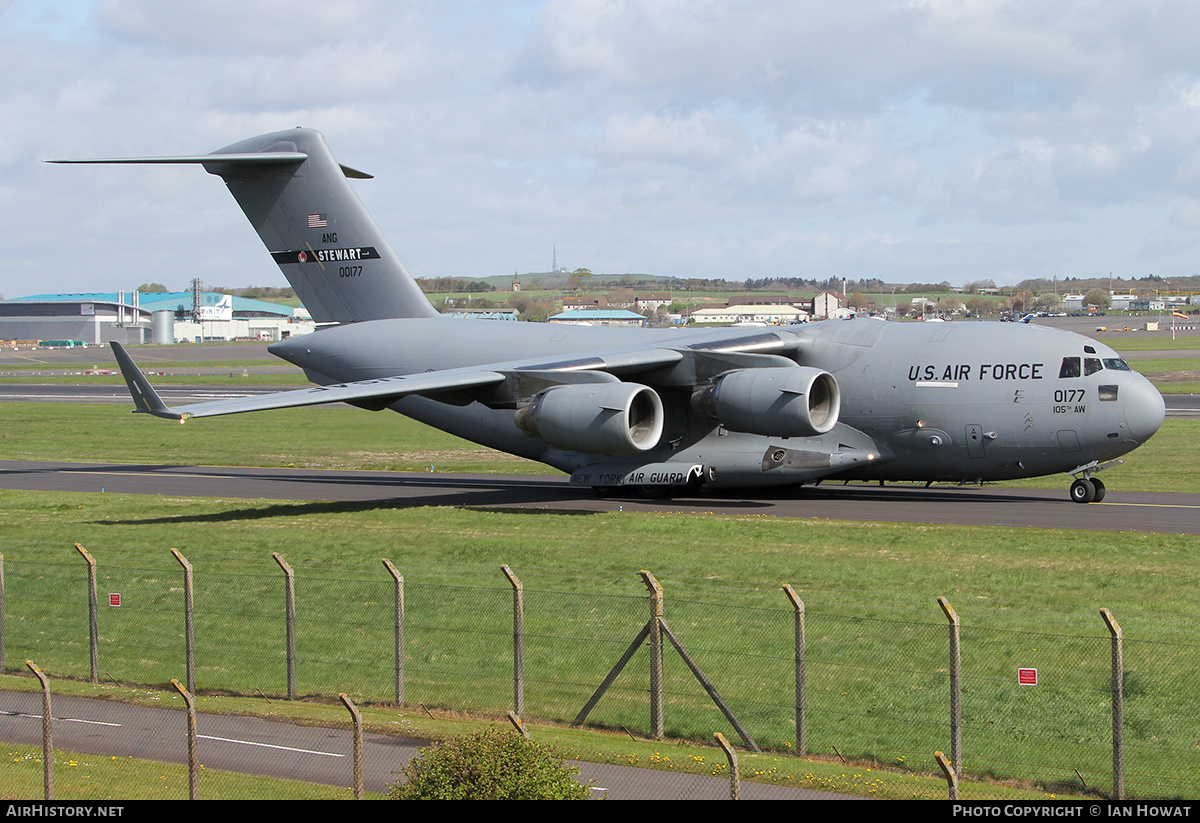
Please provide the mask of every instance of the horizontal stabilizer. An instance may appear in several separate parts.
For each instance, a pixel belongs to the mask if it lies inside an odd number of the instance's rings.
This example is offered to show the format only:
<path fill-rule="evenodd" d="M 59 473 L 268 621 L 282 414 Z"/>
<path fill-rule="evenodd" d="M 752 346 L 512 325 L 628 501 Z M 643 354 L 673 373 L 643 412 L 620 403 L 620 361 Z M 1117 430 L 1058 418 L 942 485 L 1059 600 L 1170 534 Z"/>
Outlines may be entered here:
<path fill-rule="evenodd" d="M 296 164 L 308 159 L 308 154 L 301 152 L 272 152 L 268 153 L 219 153 L 200 155 L 149 157 L 80 159 L 49 160 L 44 162 L 55 164 L 142 164 L 160 165 L 181 164 L 207 164 L 218 163 L 240 165 L 258 165 L 262 166 Z M 342 164 L 338 164 L 345 177 L 356 179 L 374 179 L 372 175 Z"/>
<path fill-rule="evenodd" d="M 45 162 L 56 164 L 200 164 L 217 163 L 263 165 L 282 165 L 299 163 L 307 159 L 308 155 L 302 152 L 272 152 L 270 153 L 239 153 L 152 157 L 82 159 L 50 160 Z"/>

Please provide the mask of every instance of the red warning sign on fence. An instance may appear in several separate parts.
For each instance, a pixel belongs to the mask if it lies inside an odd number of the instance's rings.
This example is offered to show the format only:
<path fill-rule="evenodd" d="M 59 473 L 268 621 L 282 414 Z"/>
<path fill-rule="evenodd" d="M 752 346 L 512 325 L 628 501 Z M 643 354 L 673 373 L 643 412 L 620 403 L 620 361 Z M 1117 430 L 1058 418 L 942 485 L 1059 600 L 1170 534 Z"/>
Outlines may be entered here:
<path fill-rule="evenodd" d="M 1038 685 L 1037 669 L 1027 668 L 1018 668 L 1018 683 L 1021 685 Z"/>
<path fill-rule="evenodd" d="M 109 605 L 114 607 L 118 607 L 122 604 L 120 603 L 121 595 L 118 593 L 109 593 Z"/>

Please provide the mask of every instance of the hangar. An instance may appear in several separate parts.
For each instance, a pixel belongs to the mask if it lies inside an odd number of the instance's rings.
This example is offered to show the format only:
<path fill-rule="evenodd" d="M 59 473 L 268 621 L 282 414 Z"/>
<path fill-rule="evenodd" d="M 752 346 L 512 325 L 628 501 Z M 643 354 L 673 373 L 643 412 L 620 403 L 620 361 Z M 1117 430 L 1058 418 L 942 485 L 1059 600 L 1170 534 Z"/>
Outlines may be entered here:
<path fill-rule="evenodd" d="M 610 326 L 631 326 L 640 327 L 646 325 L 646 319 L 643 315 L 627 310 L 616 310 L 597 309 L 593 310 L 570 310 L 548 317 L 548 323 L 561 324 Z"/>

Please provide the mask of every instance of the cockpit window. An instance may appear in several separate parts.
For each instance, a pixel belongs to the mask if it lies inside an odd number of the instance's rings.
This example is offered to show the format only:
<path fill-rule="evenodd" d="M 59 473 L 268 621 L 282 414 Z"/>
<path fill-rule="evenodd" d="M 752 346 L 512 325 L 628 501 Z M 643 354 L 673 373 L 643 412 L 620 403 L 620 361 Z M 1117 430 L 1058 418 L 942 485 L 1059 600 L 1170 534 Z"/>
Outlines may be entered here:
<path fill-rule="evenodd" d="M 1094 357 L 1064 357 L 1060 369 L 1059 378 L 1074 378 L 1094 374 L 1107 368 L 1122 371 L 1131 371 L 1130 367 L 1121 358 L 1108 358 L 1102 359 Z"/>

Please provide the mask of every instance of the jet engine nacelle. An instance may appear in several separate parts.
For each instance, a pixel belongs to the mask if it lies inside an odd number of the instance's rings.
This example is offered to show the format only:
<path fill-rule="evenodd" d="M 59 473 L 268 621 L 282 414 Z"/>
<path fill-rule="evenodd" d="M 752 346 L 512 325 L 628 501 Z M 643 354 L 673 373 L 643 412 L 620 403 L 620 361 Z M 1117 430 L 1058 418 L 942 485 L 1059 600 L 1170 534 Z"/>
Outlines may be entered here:
<path fill-rule="evenodd" d="M 833 375 L 823 370 L 807 367 L 767 367 L 739 370 L 720 376 L 714 383 L 695 392 L 692 398 L 693 408 L 700 413 L 720 421 L 728 430 L 768 436 L 789 437 L 808 437 L 826 433 L 836 425 L 840 411 L 840 390 Z"/>
<path fill-rule="evenodd" d="M 515 423 L 523 432 L 542 439 L 550 446 L 564 450 L 607 455 L 643 452 L 655 448 L 662 434 L 664 415 L 661 399 L 655 391 L 646 386 L 622 382 L 566 385 L 553 387 L 537 394 L 532 403 L 516 412 Z"/>

